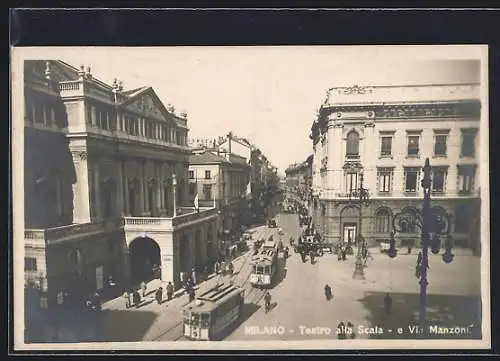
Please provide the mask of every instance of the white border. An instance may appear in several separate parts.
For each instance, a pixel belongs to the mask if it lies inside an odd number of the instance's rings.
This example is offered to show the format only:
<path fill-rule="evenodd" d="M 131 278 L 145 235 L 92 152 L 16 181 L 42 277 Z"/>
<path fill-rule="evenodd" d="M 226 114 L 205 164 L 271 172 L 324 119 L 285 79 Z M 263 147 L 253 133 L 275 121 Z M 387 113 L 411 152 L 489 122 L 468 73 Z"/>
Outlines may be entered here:
<path fill-rule="evenodd" d="M 481 95 L 480 150 L 481 220 L 481 255 L 482 340 L 364 340 L 271 341 L 173 342 L 126 342 L 55 344 L 24 344 L 24 314 L 22 305 L 24 278 L 23 266 L 24 262 L 24 202 L 23 181 L 24 177 L 23 154 L 24 105 L 23 64 L 24 59 L 58 59 L 64 52 L 126 50 L 126 47 L 35 47 L 11 48 L 12 109 L 12 143 L 13 241 L 14 301 L 16 312 L 14 312 L 14 348 L 17 352 L 21 350 L 68 351 L 80 350 L 89 351 L 121 350 L 262 350 L 278 349 L 295 350 L 312 349 L 325 350 L 362 350 L 373 349 L 377 350 L 400 349 L 491 349 L 490 281 L 489 186 L 489 170 L 488 53 L 488 45 L 416 46 L 333 46 L 338 51 L 342 51 L 347 56 L 354 56 L 361 48 L 367 53 L 362 56 L 379 55 L 381 51 L 391 50 L 390 59 L 402 57 L 416 60 L 481 59 Z M 302 51 L 306 48 L 331 48 L 331 46 L 294 46 Z M 194 51 L 201 47 L 187 47 Z M 156 48 L 142 48 L 148 51 Z M 293 48 L 288 46 L 281 48 Z"/>

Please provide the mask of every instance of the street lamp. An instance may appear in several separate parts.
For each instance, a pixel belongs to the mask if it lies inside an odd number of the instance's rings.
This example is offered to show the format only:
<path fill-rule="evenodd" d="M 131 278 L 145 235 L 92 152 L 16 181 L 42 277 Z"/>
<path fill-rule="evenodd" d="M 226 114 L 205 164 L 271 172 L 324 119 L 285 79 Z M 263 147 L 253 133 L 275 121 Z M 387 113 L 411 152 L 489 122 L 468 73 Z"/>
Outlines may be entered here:
<path fill-rule="evenodd" d="M 421 231 L 421 245 L 422 249 L 418 256 L 415 275 L 419 279 L 420 289 L 420 301 L 419 320 L 422 330 L 425 330 L 426 318 L 427 289 L 428 283 L 427 279 L 428 261 L 428 250 L 430 247 L 432 254 L 438 254 L 441 248 L 441 237 L 445 237 L 445 252 L 442 256 L 443 262 L 448 263 L 452 261 L 454 256 L 451 251 L 453 246 L 453 240 L 450 234 L 451 216 L 444 211 L 441 207 L 430 207 L 431 184 L 432 184 L 430 173 L 431 169 L 429 162 L 429 158 L 426 158 L 423 170 L 424 176 L 421 183 L 424 193 L 423 207 L 421 211 L 414 208 L 406 208 L 401 212 L 394 215 L 393 220 L 393 229 L 391 233 L 390 245 L 388 255 L 392 258 L 397 256 L 395 236 L 396 232 L 406 232 L 408 227 L 413 227 L 417 226 Z"/>
<path fill-rule="evenodd" d="M 364 238 L 361 233 L 362 233 L 362 204 L 368 204 L 369 198 L 369 194 L 368 189 L 363 187 L 364 177 L 363 172 L 360 172 L 360 187 L 357 189 L 349 192 L 349 202 L 353 202 L 358 204 L 359 208 L 360 215 L 359 224 L 359 233 L 357 241 L 358 246 L 356 258 L 355 269 L 352 278 L 355 279 L 365 279 L 364 270 L 364 264 L 363 260 L 364 252 L 367 246 Z"/>

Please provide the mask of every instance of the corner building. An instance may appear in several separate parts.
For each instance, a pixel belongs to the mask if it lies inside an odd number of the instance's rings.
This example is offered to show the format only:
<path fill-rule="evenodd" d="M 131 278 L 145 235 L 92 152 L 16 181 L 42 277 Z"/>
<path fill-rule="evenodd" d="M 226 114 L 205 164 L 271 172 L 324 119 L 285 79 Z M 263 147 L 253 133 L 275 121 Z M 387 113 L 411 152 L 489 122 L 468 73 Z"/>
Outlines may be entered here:
<path fill-rule="evenodd" d="M 310 130 L 314 153 L 313 162 L 313 221 L 328 242 L 332 243 L 347 242 L 355 239 L 360 232 L 371 247 L 390 238 L 393 216 L 407 207 L 421 208 L 423 204 L 423 192 L 421 188 L 422 168 L 428 156 L 432 169 L 432 184 L 431 207 L 442 207 L 452 218 L 451 232 L 457 248 L 468 248 L 479 254 L 480 239 L 479 228 L 480 212 L 479 175 L 481 163 L 478 159 L 480 140 L 478 135 L 480 116 L 479 84 L 453 84 L 449 85 L 340 87 L 330 89 Z M 360 186 L 361 173 L 363 176 L 363 187 L 368 189 L 370 200 L 368 204 L 358 208 L 347 201 L 349 193 Z M 398 247 L 420 246 L 420 230 L 409 226 L 400 234 Z M 359 229 L 361 217 L 363 229 Z"/>
<path fill-rule="evenodd" d="M 93 77 L 89 68 L 75 68 L 62 61 L 25 61 L 24 84 L 25 122 L 24 126 L 25 252 L 25 279 L 27 284 L 37 284 L 48 306 L 56 304 L 57 296 L 64 292 L 79 296 L 102 290 L 110 276 L 122 288 L 136 285 L 142 280 L 160 278 L 180 286 L 180 272 L 203 267 L 216 244 L 217 213 L 213 207 L 205 207 L 196 212 L 189 201 L 187 192 L 190 149 L 187 145 L 188 129 L 186 115 L 175 115 L 172 108 L 165 107 L 152 88 L 147 86 L 127 91 L 117 82 L 108 85 Z M 152 272 L 156 265 L 157 273 Z"/>

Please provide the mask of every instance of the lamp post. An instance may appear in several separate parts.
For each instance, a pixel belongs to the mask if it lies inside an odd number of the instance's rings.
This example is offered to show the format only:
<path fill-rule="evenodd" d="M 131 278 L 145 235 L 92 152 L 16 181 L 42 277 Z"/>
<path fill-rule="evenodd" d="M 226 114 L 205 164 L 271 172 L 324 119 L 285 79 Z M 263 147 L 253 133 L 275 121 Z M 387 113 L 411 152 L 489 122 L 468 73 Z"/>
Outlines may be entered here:
<path fill-rule="evenodd" d="M 172 182 L 173 188 L 172 186 L 173 196 L 173 217 L 175 218 L 177 214 L 176 207 L 176 189 L 177 183 L 176 176 L 174 173 L 172 176 Z"/>
<path fill-rule="evenodd" d="M 366 243 L 364 238 L 361 233 L 362 233 L 362 205 L 368 203 L 369 199 L 369 194 L 368 189 L 363 187 L 364 177 L 363 172 L 360 172 L 360 186 L 357 190 L 349 192 L 349 201 L 351 202 L 355 201 L 359 206 L 360 217 L 359 222 L 359 233 L 357 241 L 358 246 L 356 258 L 355 269 L 352 278 L 355 279 L 365 279 L 364 271 L 363 254 L 366 247 Z"/>
<path fill-rule="evenodd" d="M 393 229 L 391 233 L 390 246 L 388 254 L 391 258 L 397 257 L 397 253 L 395 237 L 396 232 L 406 232 L 410 226 L 412 228 L 416 226 L 421 230 L 421 251 L 418 256 L 415 275 L 419 279 L 420 289 L 420 298 L 419 321 L 423 337 L 427 333 L 426 326 L 427 289 L 428 283 L 427 276 L 428 268 L 428 250 L 430 246 L 432 254 L 438 254 L 441 248 L 441 237 L 445 236 L 445 252 L 442 256 L 443 262 L 448 263 L 452 261 L 454 256 L 451 251 L 453 246 L 453 241 L 450 234 L 451 216 L 439 207 L 430 208 L 431 188 L 431 167 L 429 163 L 429 158 L 426 158 L 423 170 L 424 175 L 421 184 L 424 192 L 423 207 L 421 211 L 415 208 L 406 208 L 401 212 L 394 215 L 393 220 Z"/>

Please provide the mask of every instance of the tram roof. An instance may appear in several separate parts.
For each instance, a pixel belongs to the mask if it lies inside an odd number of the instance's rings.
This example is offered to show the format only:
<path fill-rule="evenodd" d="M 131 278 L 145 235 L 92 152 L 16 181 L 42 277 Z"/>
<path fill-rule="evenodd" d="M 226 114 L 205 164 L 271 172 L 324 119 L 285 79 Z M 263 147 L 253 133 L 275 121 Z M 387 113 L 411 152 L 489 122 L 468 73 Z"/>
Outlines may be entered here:
<path fill-rule="evenodd" d="M 221 285 L 214 287 L 207 291 L 201 294 L 193 301 L 184 306 L 184 310 L 188 310 L 202 313 L 206 312 L 210 312 L 218 306 L 241 292 L 241 288 L 228 284 L 221 284 Z"/>

